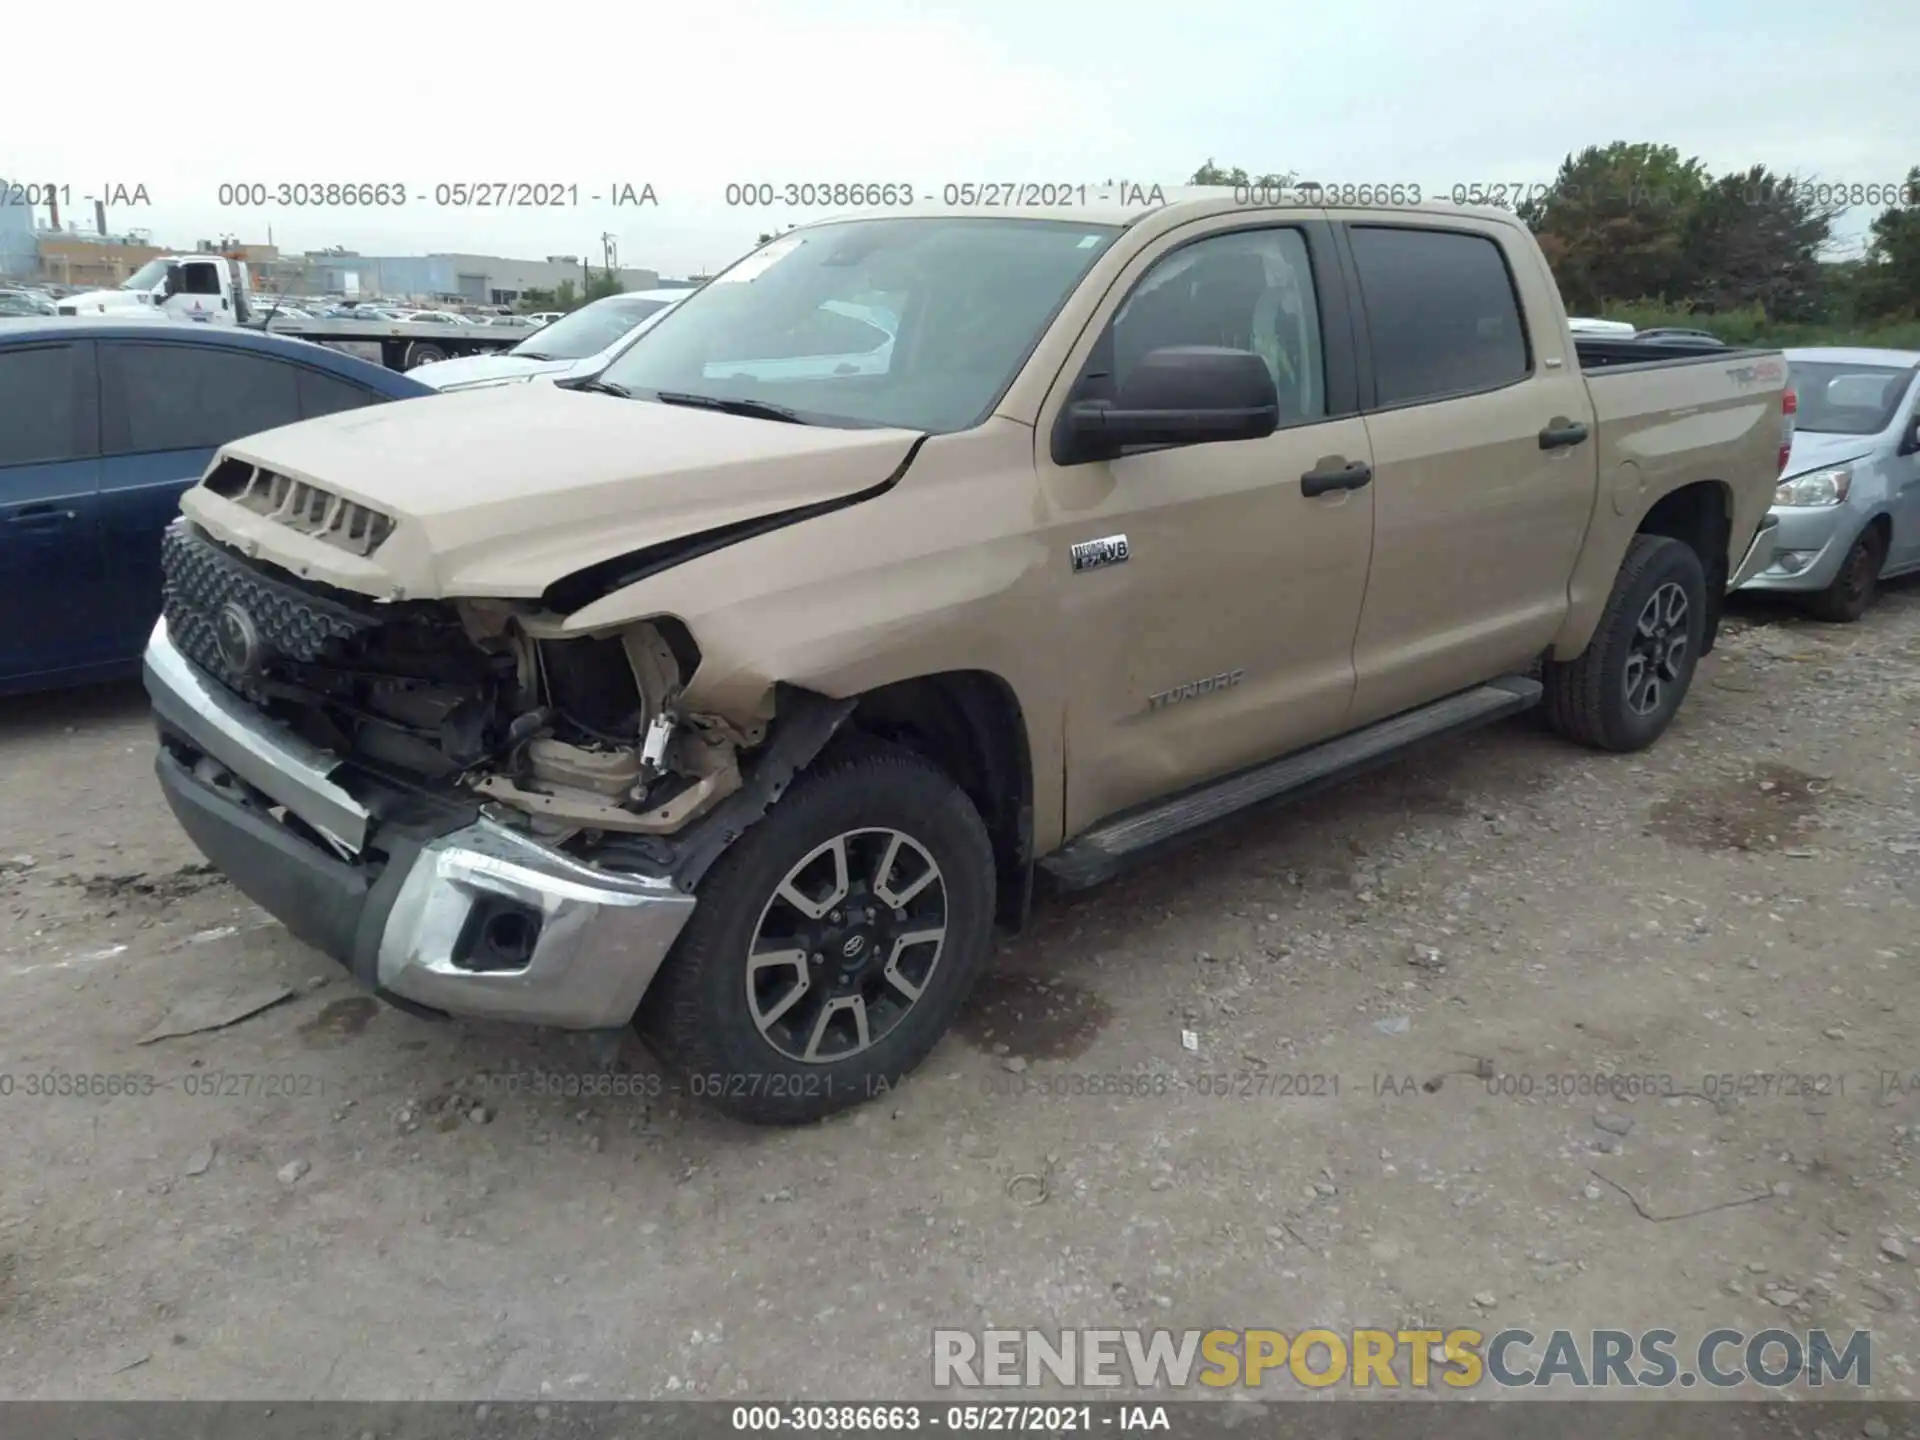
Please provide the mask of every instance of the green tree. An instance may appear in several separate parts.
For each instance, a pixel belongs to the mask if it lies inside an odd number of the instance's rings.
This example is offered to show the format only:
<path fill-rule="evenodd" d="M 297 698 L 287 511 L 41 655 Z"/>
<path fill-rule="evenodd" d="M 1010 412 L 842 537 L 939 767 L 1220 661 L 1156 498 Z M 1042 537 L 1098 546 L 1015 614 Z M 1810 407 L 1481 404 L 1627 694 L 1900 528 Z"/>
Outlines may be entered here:
<path fill-rule="evenodd" d="M 1872 222 L 1868 251 L 1859 271 L 1858 292 L 1860 312 L 1869 318 L 1903 320 L 1920 319 L 1920 165 L 1908 171 L 1903 197 L 1907 204 L 1891 206 Z"/>
<path fill-rule="evenodd" d="M 1194 173 L 1186 183 L 1193 186 L 1257 187 L 1267 189 L 1287 188 L 1297 181 L 1294 172 L 1268 172 L 1253 177 L 1243 168 L 1225 169 L 1216 165 L 1210 156 Z"/>
<path fill-rule="evenodd" d="M 1712 181 L 1698 158 L 1683 158 L 1675 147 L 1642 143 L 1616 142 L 1567 156 L 1547 192 L 1522 203 L 1518 213 L 1535 234 L 1553 270 L 1569 309 L 1576 313 L 1597 311 L 1610 302 L 1633 300 L 1681 301 L 1688 279 L 1685 218 L 1696 209 Z"/>
<path fill-rule="evenodd" d="M 624 287 L 616 271 L 604 269 L 596 273 L 589 270 L 580 304 L 584 304 L 624 292 Z"/>
<path fill-rule="evenodd" d="M 1807 322 L 1827 317 L 1836 293 L 1820 257 L 1831 243 L 1833 223 L 1845 207 L 1825 201 L 1818 186 L 1790 176 L 1777 176 L 1758 164 L 1749 170 L 1717 178 L 1685 213 L 1676 216 L 1684 263 L 1676 278 L 1679 299 L 1708 314 L 1757 306 L 1773 320 Z"/>

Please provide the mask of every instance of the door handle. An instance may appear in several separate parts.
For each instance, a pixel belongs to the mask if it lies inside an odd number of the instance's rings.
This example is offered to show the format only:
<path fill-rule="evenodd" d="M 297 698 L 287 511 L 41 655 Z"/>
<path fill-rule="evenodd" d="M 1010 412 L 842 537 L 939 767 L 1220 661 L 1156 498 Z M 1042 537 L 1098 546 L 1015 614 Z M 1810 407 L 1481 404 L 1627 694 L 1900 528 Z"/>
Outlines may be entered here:
<path fill-rule="evenodd" d="M 60 510 L 51 505 L 37 504 L 19 507 L 7 519 L 7 524 L 26 528 L 47 529 L 77 520 L 77 512 L 72 510 Z"/>
<path fill-rule="evenodd" d="M 1554 417 L 1539 433 L 1539 445 L 1542 450 L 1551 450 L 1580 444 L 1588 438 L 1589 428 L 1586 424 L 1569 420 L 1564 417 Z"/>
<path fill-rule="evenodd" d="M 1310 498 L 1336 490 L 1358 490 L 1371 482 L 1373 474 L 1370 464 L 1361 461 L 1342 465 L 1310 470 L 1301 476 L 1300 483 L 1302 494 Z"/>

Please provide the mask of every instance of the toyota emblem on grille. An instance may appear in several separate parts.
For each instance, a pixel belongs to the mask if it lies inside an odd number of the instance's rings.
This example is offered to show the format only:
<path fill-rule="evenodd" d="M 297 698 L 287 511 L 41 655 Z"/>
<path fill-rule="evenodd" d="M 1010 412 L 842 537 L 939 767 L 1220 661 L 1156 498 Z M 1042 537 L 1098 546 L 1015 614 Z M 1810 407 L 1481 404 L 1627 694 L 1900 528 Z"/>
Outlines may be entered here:
<path fill-rule="evenodd" d="M 238 675 L 256 674 L 265 659 L 265 645 L 251 615 L 237 604 L 229 602 L 222 606 L 215 619 L 215 636 L 221 660 L 230 671 Z"/>

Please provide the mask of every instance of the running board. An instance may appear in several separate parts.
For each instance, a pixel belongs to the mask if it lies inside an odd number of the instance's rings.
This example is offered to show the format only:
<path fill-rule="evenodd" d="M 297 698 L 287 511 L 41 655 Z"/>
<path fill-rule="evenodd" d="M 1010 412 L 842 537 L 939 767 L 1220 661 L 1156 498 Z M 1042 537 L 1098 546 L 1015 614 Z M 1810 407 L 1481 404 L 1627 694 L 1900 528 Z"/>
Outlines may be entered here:
<path fill-rule="evenodd" d="M 1076 890 L 1100 883 L 1124 868 L 1176 842 L 1188 840 L 1261 804 L 1299 798 L 1389 762 L 1413 744 L 1478 727 L 1529 708 L 1540 700 L 1544 686 L 1536 679 L 1511 675 L 1383 720 L 1338 738 L 1192 788 L 1174 797 L 1110 817 L 1037 864 L 1062 889 Z"/>

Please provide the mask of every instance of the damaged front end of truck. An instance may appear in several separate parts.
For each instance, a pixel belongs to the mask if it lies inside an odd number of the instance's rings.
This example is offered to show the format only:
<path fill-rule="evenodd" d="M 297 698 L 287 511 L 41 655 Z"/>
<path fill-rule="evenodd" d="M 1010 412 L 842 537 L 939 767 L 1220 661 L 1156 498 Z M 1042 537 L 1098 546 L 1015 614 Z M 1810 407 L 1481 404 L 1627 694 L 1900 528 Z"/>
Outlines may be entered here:
<path fill-rule="evenodd" d="M 363 579 L 356 590 L 316 578 L 370 559 L 393 537 L 395 520 L 373 507 L 230 453 L 221 457 L 164 538 L 164 612 L 147 650 L 145 672 L 161 738 L 160 779 L 182 827 L 242 891 L 377 992 L 407 1008 L 598 1030 L 626 1024 L 689 914 L 700 878 L 822 749 L 854 705 L 787 684 L 769 684 L 754 714 L 715 714 L 687 701 L 703 656 L 685 624 L 665 615 L 585 634 L 568 629 L 568 613 L 653 569 L 809 513 L 811 504 L 688 533 L 563 574 L 533 596 L 407 598 L 408 586 Z M 317 545 L 329 552 L 326 566 L 302 563 Z"/>

